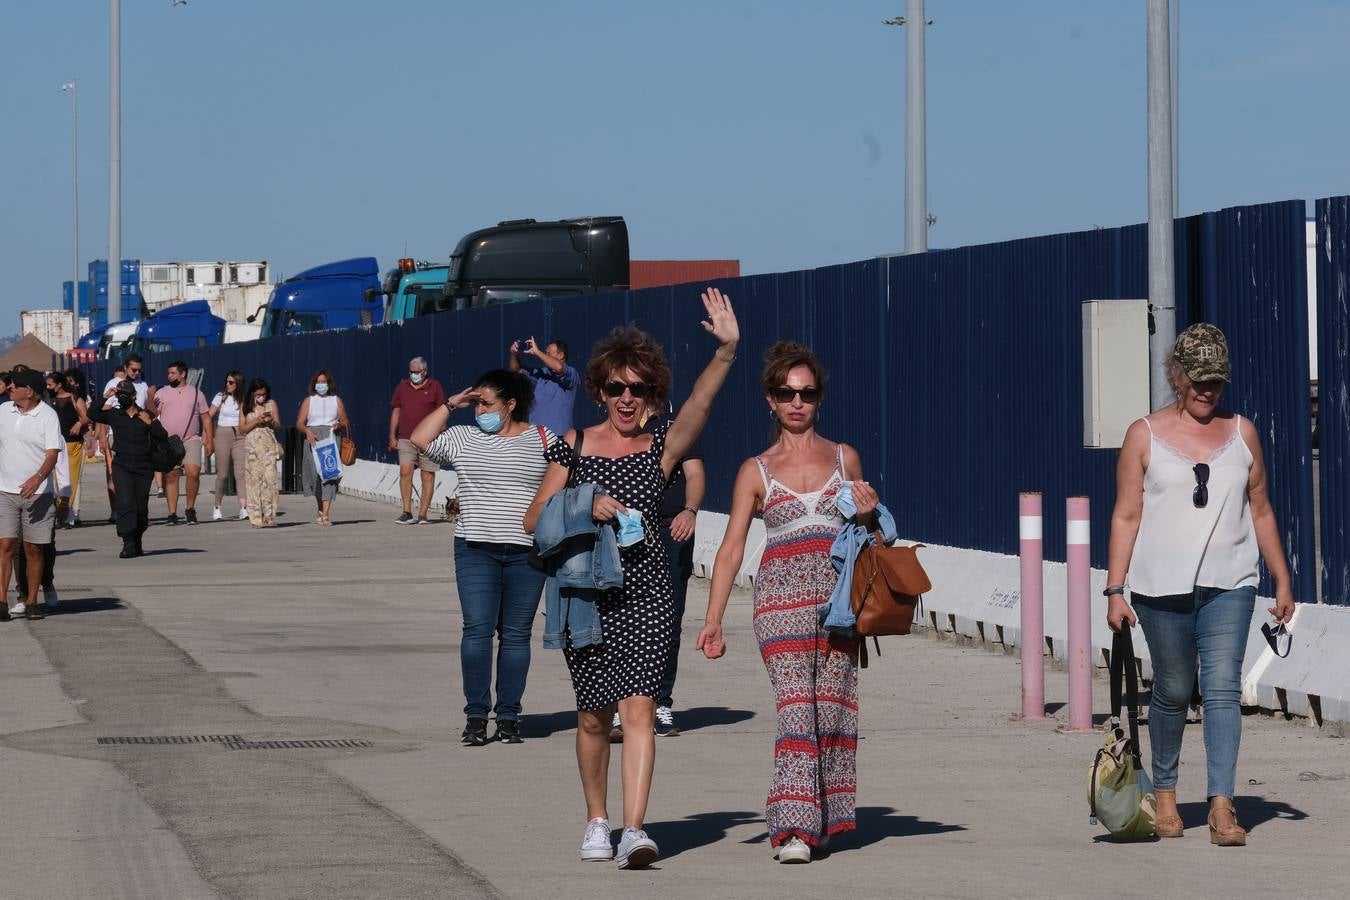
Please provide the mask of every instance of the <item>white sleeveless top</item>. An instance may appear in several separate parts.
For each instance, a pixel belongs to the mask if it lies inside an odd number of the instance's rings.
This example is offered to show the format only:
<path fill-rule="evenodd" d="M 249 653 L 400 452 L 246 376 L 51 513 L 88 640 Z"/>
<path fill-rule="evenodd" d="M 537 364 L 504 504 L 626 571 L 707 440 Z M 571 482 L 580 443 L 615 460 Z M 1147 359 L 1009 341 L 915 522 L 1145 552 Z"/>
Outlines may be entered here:
<path fill-rule="evenodd" d="M 337 396 L 333 395 L 321 396 L 313 393 L 309 398 L 309 403 L 306 422 L 306 426 L 334 426 L 338 420 Z"/>
<path fill-rule="evenodd" d="M 1128 580 L 1131 591 L 1150 596 L 1189 594 L 1198 586 L 1227 590 L 1257 585 L 1259 553 L 1247 492 L 1253 456 L 1240 434 L 1241 416 L 1235 416 L 1235 428 L 1229 439 L 1209 456 L 1208 504 L 1202 508 L 1194 506 L 1193 495 L 1197 482 L 1193 469 L 1196 462 L 1158 438 L 1145 418 L 1151 434 L 1150 458 L 1145 474 L 1143 512 L 1131 559 Z"/>

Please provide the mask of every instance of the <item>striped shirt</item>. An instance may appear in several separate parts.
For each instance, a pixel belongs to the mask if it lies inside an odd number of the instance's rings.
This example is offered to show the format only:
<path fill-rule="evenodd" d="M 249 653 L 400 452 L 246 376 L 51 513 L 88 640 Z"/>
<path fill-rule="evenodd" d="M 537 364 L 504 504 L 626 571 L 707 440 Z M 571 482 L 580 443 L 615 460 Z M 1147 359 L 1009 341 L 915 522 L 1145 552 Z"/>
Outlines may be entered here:
<path fill-rule="evenodd" d="M 426 447 L 425 454 L 434 461 L 451 466 L 457 474 L 460 511 L 454 536 L 472 541 L 530 546 L 534 538 L 524 532 L 522 522 L 547 469 L 544 452 L 557 438 L 550 430 L 532 426 L 512 438 L 484 432 L 476 426 L 459 425 L 447 428 Z"/>

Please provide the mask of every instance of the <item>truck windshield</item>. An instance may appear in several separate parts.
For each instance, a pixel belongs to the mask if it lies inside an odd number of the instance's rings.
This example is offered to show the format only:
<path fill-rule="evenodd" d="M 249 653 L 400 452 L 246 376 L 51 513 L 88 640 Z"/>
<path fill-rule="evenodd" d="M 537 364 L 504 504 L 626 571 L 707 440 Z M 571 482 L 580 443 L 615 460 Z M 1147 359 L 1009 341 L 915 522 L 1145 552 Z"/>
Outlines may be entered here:
<path fill-rule="evenodd" d="M 325 327 L 323 314 L 271 309 L 266 314 L 261 331 L 263 335 L 270 336 L 322 331 Z"/>
<path fill-rule="evenodd" d="M 441 284 L 410 285 L 405 292 L 408 299 L 407 309 L 414 315 L 421 316 L 463 307 L 463 303 L 456 304 L 453 299 L 446 296 L 445 285 Z"/>
<path fill-rule="evenodd" d="M 580 290 L 562 289 L 485 288 L 480 289 L 474 299 L 474 306 L 488 306 L 515 303 L 538 299 L 549 296 L 563 296 L 580 294 Z"/>

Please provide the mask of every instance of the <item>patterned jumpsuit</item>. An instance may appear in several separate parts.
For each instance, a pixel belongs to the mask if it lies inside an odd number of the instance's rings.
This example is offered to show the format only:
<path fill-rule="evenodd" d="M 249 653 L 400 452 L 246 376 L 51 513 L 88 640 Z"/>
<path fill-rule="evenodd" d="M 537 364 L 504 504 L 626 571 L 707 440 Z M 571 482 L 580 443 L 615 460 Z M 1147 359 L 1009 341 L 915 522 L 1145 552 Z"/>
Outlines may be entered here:
<path fill-rule="evenodd" d="M 857 641 L 822 631 L 818 606 L 828 601 L 838 579 L 830 560 L 830 549 L 843 520 L 834 503 L 843 483 L 841 449 L 838 467 L 819 491 L 798 494 L 775 480 L 762 459 L 756 458 L 767 488 L 763 514 L 768 539 L 754 586 L 753 628 L 776 696 L 777 722 L 774 774 L 767 800 L 766 819 L 772 847 L 780 846 L 794 835 L 812 846 L 819 846 L 823 837 L 855 829 L 856 757 L 858 703 L 857 684 Z"/>

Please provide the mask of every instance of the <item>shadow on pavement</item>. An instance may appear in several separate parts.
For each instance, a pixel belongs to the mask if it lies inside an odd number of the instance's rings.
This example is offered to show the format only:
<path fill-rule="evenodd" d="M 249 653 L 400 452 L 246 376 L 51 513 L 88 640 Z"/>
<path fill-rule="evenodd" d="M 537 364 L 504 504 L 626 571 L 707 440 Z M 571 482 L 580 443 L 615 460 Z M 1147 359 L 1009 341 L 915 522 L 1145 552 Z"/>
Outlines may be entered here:
<path fill-rule="evenodd" d="M 59 549 L 55 551 L 55 555 L 59 557 L 67 556 L 80 553 L 94 552 L 94 548 L 85 547 L 62 550 Z"/>
<path fill-rule="evenodd" d="M 96 612 L 123 609 L 124 607 L 118 598 L 106 597 L 92 597 L 94 598 L 62 599 L 56 609 L 48 611 L 47 616 L 55 616 L 78 613 Z"/>
<path fill-rule="evenodd" d="M 909 837 L 967 830 L 965 825 L 951 825 L 922 819 L 908 815 L 897 815 L 897 810 L 889 807 L 860 807 L 856 809 L 857 830 L 836 835 L 830 839 L 829 854 L 861 849 L 891 837 Z M 761 833 L 741 843 L 747 844 L 768 844 L 768 832 Z"/>
<path fill-rule="evenodd" d="M 1235 810 L 1240 824 L 1249 831 L 1275 819 L 1301 820 L 1308 817 L 1303 810 L 1292 807 L 1286 803 L 1257 796 L 1237 796 L 1234 801 Z M 1207 827 L 1209 802 L 1178 803 L 1178 811 L 1186 827 Z"/>
<path fill-rule="evenodd" d="M 193 553 L 203 553 L 207 551 L 199 548 L 159 548 L 145 551 L 141 557 L 150 557 L 162 555 Z"/>
<path fill-rule="evenodd" d="M 728 831 L 736 826 L 764 821 L 760 813 L 744 811 L 702 813 L 679 820 L 646 823 L 644 827 L 659 845 L 662 860 L 668 860 L 686 851 L 713 844 L 725 839 Z"/>
<path fill-rule="evenodd" d="M 335 520 L 331 522 L 331 527 L 375 523 L 377 519 L 357 519 L 355 520 Z"/>
<path fill-rule="evenodd" d="M 682 733 L 693 731 L 713 726 L 735 724 L 755 717 L 754 711 L 719 707 L 698 707 L 687 710 L 675 709 L 676 719 Z M 545 737 L 563 731 L 575 730 L 577 726 L 577 711 L 565 710 L 548 714 L 526 714 L 521 716 L 520 725 L 524 737 Z"/>

